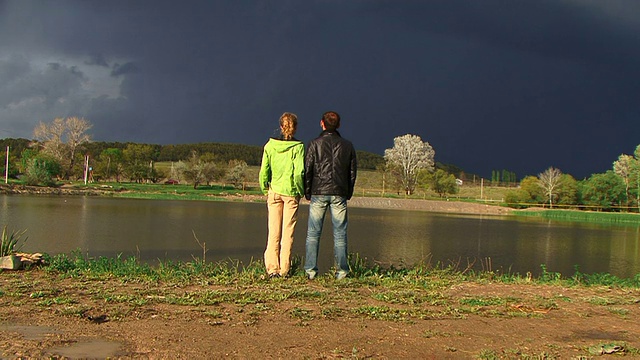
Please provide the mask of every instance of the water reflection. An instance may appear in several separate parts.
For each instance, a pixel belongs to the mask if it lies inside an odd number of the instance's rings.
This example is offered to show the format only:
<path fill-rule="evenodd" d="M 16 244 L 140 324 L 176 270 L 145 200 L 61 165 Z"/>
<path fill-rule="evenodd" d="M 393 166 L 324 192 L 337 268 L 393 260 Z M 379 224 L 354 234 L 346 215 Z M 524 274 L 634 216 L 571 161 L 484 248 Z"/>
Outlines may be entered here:
<path fill-rule="evenodd" d="M 640 272 L 640 227 L 608 226 L 554 222 L 546 220 L 439 214 L 409 211 L 350 208 L 349 251 L 386 265 L 410 265 L 421 262 L 456 264 L 463 268 L 474 262 L 477 270 L 487 270 L 489 266 L 495 271 L 539 274 L 541 264 L 546 264 L 548 271 L 560 272 L 567 277 L 574 273 L 576 265 L 584 273 L 609 272 L 620 277 L 631 277 Z M 43 197 L 2 195 L 0 199 L 0 216 L 11 229 L 27 229 L 28 240 L 23 250 L 51 253 L 68 253 L 77 249 L 92 256 L 137 255 L 144 261 L 167 260 L 187 261 L 204 254 L 195 237 L 207 248 L 207 260 L 237 259 L 243 262 L 261 258 L 266 242 L 266 206 L 262 203 L 237 203 L 116 199 L 87 197 Z M 319 265 L 325 271 L 332 265 L 333 249 L 330 220 L 328 216 L 320 246 Z M 308 207 L 303 205 L 300 211 L 293 252 L 303 257 Z"/>

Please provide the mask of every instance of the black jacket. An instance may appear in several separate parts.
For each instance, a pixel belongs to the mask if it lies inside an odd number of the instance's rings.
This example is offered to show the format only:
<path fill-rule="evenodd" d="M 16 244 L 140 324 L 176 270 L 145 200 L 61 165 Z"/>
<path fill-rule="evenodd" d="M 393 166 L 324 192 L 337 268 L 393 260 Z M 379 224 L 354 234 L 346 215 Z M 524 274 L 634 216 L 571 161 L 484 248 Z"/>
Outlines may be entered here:
<path fill-rule="evenodd" d="M 348 199 L 352 198 L 357 172 L 357 165 L 356 152 L 351 142 L 341 137 L 339 133 L 335 131 L 323 131 L 318 138 L 311 141 L 307 149 L 305 160 L 305 197 L 308 201 L 312 195 L 334 195 L 346 197 Z"/>

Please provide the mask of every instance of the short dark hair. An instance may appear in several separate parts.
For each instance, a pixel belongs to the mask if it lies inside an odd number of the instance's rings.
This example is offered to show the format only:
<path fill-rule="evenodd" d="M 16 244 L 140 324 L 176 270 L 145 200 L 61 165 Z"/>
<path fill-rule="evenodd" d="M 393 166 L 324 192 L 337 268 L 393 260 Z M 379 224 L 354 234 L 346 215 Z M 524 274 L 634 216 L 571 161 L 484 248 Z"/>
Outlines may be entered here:
<path fill-rule="evenodd" d="M 338 113 L 333 111 L 328 111 L 323 114 L 322 120 L 326 129 L 326 130 L 333 131 L 339 128 L 340 124 L 340 117 Z"/>

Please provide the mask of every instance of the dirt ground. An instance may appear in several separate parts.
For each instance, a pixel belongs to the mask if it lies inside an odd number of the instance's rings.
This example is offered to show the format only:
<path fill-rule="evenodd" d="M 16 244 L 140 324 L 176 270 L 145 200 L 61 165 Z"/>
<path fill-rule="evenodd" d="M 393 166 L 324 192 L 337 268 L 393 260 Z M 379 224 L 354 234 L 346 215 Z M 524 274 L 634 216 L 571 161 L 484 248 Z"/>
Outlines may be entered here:
<path fill-rule="evenodd" d="M 373 286 L 351 286 L 352 278 L 340 282 L 330 279 L 309 281 L 300 276 L 287 279 L 265 280 L 254 285 L 275 296 L 267 300 L 251 298 L 251 291 L 236 284 L 181 287 L 173 284 L 144 285 L 115 278 L 97 281 L 69 278 L 62 279 L 40 270 L 0 271 L 0 359 L 72 358 L 209 359 L 215 358 L 258 359 L 470 359 L 478 358 L 583 359 L 624 355 L 629 358 L 640 358 L 640 290 L 603 287 L 564 287 L 557 285 L 486 283 L 465 282 L 452 285 L 436 296 L 427 289 L 409 296 L 387 297 L 384 289 Z M 468 203 L 462 210 L 460 203 L 408 201 L 383 199 L 379 201 L 355 198 L 349 206 L 379 207 L 475 214 L 504 215 L 509 209 Z M 228 300 L 190 303 L 184 299 L 234 292 L 237 300 Z M 307 293 L 321 296 L 302 296 L 300 288 Z M 174 297 L 184 300 L 172 302 L 166 299 Z"/>
<path fill-rule="evenodd" d="M 158 285 L 157 296 L 148 295 L 140 302 L 139 294 L 149 290 L 146 285 L 123 282 L 117 279 L 79 286 L 77 279 L 58 279 L 42 271 L 0 272 L 0 280 L 3 284 L 0 299 L 0 347 L 4 359 L 66 358 L 210 359 L 215 358 L 254 359 L 407 359 L 537 358 L 582 359 L 623 354 L 630 358 L 639 357 L 640 341 L 640 291 L 626 289 L 566 287 L 548 285 L 487 283 L 461 283 L 447 289 L 441 301 L 411 303 L 381 298 L 379 289 L 349 286 L 350 278 L 340 285 L 335 280 L 311 281 L 301 278 L 265 280 L 265 284 L 276 281 L 284 299 L 269 301 L 224 301 L 207 304 L 175 304 L 164 300 L 169 297 L 206 291 L 210 293 L 230 291 L 235 285 L 184 288 Z M 310 291 L 326 294 L 321 299 L 290 296 L 287 282 L 301 283 Z M 16 279 L 26 287 L 34 285 L 44 291 L 21 291 L 15 287 Z M 50 300 L 45 294 L 53 288 L 57 296 Z M 508 299 L 501 303 L 492 299 Z"/>

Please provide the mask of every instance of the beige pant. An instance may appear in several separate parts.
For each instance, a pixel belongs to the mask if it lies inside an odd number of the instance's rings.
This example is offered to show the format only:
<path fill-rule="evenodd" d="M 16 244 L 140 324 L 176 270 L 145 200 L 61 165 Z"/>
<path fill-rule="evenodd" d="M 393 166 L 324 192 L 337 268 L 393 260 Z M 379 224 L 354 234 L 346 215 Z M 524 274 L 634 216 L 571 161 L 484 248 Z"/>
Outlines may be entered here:
<path fill-rule="evenodd" d="M 300 197 L 284 196 L 269 190 L 267 199 L 268 217 L 268 237 L 266 249 L 264 255 L 264 260 L 266 268 L 268 274 L 279 274 L 283 276 L 287 275 L 290 269 L 291 263 L 291 250 L 294 238 L 294 232 L 297 221 L 297 214 Z"/>

